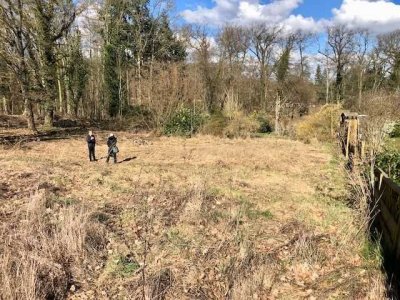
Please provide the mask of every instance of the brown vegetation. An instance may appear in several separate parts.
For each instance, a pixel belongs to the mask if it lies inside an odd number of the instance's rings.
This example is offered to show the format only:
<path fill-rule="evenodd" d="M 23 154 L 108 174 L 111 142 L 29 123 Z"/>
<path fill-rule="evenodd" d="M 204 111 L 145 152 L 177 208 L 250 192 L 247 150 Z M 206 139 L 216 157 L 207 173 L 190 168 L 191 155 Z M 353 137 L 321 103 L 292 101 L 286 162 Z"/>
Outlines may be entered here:
<path fill-rule="evenodd" d="M 46 142 L 35 142 L 1 150 L 0 167 L 1 194 L 2 236 L 5 241 L 0 251 L 2 258 L 0 276 L 2 297 L 43 298 L 43 295 L 74 299 L 109 299 L 114 297 L 125 299 L 223 299 L 277 299 L 360 298 L 379 299 L 384 297 L 383 278 L 379 268 L 379 257 L 360 229 L 364 224 L 346 204 L 348 193 L 344 174 L 335 158 L 320 147 L 274 138 L 244 139 L 233 140 L 202 136 L 190 139 L 141 137 L 122 132 L 118 134 L 121 164 L 107 166 L 103 159 L 94 164 L 87 161 L 84 141 L 79 138 Z M 103 133 L 98 133 L 98 158 L 105 152 Z"/>

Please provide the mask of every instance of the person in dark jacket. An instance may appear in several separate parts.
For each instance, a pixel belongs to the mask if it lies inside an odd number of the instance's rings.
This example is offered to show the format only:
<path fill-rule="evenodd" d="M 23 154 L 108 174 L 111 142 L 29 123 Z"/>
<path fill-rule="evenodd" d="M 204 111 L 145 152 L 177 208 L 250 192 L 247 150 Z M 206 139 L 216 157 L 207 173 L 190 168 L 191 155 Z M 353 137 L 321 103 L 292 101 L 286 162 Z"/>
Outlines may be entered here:
<path fill-rule="evenodd" d="M 94 135 L 92 131 L 89 131 L 88 135 L 86 139 L 88 146 L 89 153 L 89 157 L 90 161 L 96 161 L 95 154 L 95 150 L 96 140 Z"/>
<path fill-rule="evenodd" d="M 117 163 L 117 154 L 119 151 L 117 145 L 116 147 L 117 142 L 117 138 L 111 133 L 108 138 L 107 143 L 108 149 L 108 153 L 106 163 L 108 163 L 111 156 L 112 157 L 114 158 L 114 163 Z"/>

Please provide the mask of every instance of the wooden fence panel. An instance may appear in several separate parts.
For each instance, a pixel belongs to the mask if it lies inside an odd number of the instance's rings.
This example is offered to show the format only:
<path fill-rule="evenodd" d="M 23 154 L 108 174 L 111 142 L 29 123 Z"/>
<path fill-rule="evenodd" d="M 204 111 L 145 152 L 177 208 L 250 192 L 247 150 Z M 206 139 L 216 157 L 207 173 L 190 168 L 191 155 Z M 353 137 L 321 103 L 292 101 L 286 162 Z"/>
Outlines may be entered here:
<path fill-rule="evenodd" d="M 379 169 L 375 170 L 374 201 L 374 206 L 376 206 L 377 211 L 376 222 L 381 232 L 384 246 L 386 251 L 397 260 L 400 260 L 400 186 L 388 177 L 386 173 Z"/>

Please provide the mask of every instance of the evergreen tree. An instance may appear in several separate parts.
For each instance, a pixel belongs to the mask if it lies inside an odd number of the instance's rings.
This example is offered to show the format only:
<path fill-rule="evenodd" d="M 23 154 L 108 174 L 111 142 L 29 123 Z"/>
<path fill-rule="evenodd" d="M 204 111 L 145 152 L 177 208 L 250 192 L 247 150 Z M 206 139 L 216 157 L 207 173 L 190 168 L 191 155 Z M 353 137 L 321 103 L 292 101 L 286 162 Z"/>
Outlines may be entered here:
<path fill-rule="evenodd" d="M 153 40 L 154 42 L 153 49 L 155 57 L 158 61 L 168 62 L 171 61 L 183 61 L 186 57 L 186 51 L 184 46 L 181 42 L 177 40 L 172 31 L 170 27 L 168 16 L 164 13 L 156 24 L 156 31 L 153 35 Z"/>
<path fill-rule="evenodd" d="M 324 102 L 326 99 L 326 76 L 322 69 L 320 65 L 318 63 L 316 70 L 314 82 L 315 87 L 317 95 L 317 98 L 318 102 Z"/>

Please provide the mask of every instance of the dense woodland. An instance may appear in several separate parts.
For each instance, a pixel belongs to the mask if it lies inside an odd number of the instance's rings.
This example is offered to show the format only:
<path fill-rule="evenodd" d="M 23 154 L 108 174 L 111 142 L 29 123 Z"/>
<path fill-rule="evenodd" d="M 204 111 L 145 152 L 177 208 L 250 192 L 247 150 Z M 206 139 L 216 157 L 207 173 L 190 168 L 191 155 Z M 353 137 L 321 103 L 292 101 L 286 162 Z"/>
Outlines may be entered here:
<path fill-rule="evenodd" d="M 35 131 L 38 120 L 44 120 L 45 126 L 52 126 L 56 117 L 135 120 L 135 126 L 149 129 L 162 127 L 182 108 L 209 115 L 222 114 L 229 116 L 238 111 L 244 114 L 262 113 L 269 117 L 271 124 L 279 134 L 283 132 L 285 120 L 307 113 L 311 106 L 328 103 L 341 103 L 348 108 L 363 110 L 365 96 L 372 93 L 396 94 L 400 89 L 400 31 L 375 36 L 362 29 L 350 29 L 339 24 L 326 28 L 327 44 L 318 46 L 318 40 L 315 35 L 305 32 L 293 32 L 272 24 L 255 24 L 244 27 L 228 25 L 211 34 L 204 28 L 197 26 L 176 27 L 170 19 L 170 4 L 162 1 L 151 2 L 146 0 L 107 0 L 96 3 L 80 3 L 70 0 L 0 0 L 0 86 L 1 112 L 5 114 L 25 114 L 29 128 Z M 318 55 L 309 55 L 318 48 Z"/>

